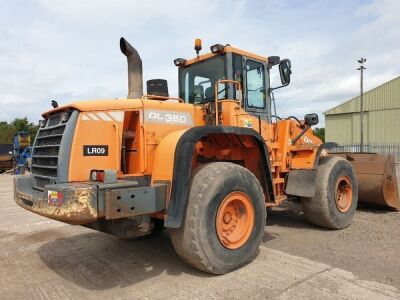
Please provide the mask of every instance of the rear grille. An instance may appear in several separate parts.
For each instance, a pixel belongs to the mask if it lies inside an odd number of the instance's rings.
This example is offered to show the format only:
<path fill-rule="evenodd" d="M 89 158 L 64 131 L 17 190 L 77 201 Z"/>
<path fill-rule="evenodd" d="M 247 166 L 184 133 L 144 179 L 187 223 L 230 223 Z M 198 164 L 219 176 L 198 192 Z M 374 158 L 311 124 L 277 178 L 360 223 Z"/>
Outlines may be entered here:
<path fill-rule="evenodd" d="M 48 180 L 50 179 L 35 176 L 35 181 L 36 187 L 42 190 L 43 189 L 45 185 L 48 185 L 50 181 Z"/>
<path fill-rule="evenodd" d="M 32 166 L 31 171 L 34 178 L 35 187 L 41 190 L 43 190 L 46 185 L 57 182 L 59 153 L 64 131 L 68 122 L 62 122 L 61 113 L 48 117 L 45 127 L 39 129 L 33 148 L 32 161 Z"/>

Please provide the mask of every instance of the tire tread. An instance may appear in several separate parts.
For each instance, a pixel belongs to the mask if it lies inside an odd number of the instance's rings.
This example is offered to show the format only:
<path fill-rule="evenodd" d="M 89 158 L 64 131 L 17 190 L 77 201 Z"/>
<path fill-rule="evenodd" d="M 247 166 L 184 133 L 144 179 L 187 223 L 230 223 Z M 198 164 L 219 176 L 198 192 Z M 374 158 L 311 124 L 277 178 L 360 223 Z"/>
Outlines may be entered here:
<path fill-rule="evenodd" d="M 252 177 L 258 184 L 257 188 L 259 193 L 263 193 L 260 185 L 256 177 L 248 170 L 236 164 L 224 162 L 217 162 L 208 164 L 201 166 L 195 170 L 192 176 L 191 188 L 190 192 L 189 199 L 182 226 L 177 229 L 171 229 L 170 232 L 171 241 L 176 252 L 185 262 L 194 267 L 203 271 L 214 274 L 221 274 L 226 273 L 226 270 L 222 270 L 214 265 L 203 246 L 199 238 L 205 232 L 201 232 L 202 229 L 196 226 L 200 211 L 206 209 L 208 203 L 205 198 L 207 191 L 227 173 L 237 172 L 241 173 L 244 172 Z M 251 257 L 250 261 L 255 258 Z"/>

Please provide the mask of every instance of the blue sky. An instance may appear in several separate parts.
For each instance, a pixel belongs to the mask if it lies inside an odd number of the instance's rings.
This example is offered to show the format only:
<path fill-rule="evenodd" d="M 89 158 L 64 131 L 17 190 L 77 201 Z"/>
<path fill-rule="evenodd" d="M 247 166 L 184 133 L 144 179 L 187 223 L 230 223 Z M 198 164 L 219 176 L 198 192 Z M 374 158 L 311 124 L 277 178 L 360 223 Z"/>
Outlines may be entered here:
<path fill-rule="evenodd" d="M 92 0 L 72 1 L 52 1 L 48 0 L 26 1 L 2 1 L 0 12 L 0 119 L 9 121 L 16 117 L 26 117 L 35 122 L 40 119 L 40 113 L 50 108 L 50 99 L 56 99 L 61 105 L 75 100 L 125 97 L 127 92 L 126 61 L 119 49 L 119 36 L 125 36 L 142 56 L 145 80 L 153 78 L 165 78 L 169 81 L 170 94 L 177 94 L 177 71 L 172 62 L 175 57 L 194 57 L 193 42 L 195 38 L 203 38 L 203 53 L 214 43 L 229 44 L 264 56 L 275 55 L 291 58 L 293 74 L 291 85 L 276 92 L 278 114 L 282 116 L 292 115 L 303 117 L 305 113 L 317 112 L 323 121 L 322 112 L 356 95 L 359 91 L 359 75 L 356 70 L 358 57 L 363 56 L 367 58 L 364 88 L 368 89 L 400 75 L 400 1 L 394 0 L 348 1 L 211 1 L 187 0 L 165 1 Z"/>

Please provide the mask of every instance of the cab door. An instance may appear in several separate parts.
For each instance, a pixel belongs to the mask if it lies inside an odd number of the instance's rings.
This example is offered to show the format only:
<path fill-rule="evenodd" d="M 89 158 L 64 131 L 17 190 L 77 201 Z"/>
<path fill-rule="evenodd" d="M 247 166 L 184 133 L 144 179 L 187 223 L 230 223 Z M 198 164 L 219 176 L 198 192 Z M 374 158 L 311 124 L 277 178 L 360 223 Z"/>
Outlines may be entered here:
<path fill-rule="evenodd" d="M 269 81 L 267 67 L 266 63 L 261 61 L 246 57 L 243 57 L 243 67 L 244 89 L 244 107 L 246 112 L 257 117 L 261 120 L 268 121 L 269 123 L 270 117 L 270 101 L 268 93 L 269 85 Z"/>

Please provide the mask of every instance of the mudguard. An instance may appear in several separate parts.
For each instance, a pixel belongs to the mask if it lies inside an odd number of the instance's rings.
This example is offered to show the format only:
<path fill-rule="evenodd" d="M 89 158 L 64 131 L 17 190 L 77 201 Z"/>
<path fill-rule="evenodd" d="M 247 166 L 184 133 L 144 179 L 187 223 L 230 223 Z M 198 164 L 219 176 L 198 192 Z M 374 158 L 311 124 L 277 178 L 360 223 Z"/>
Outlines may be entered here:
<path fill-rule="evenodd" d="M 192 155 L 194 151 L 196 143 L 203 137 L 209 134 L 235 134 L 241 136 L 249 136 L 253 137 L 259 147 L 263 162 L 262 166 L 263 168 L 264 181 L 266 184 L 265 189 L 272 201 L 274 197 L 271 170 L 266 145 L 261 135 L 253 129 L 240 127 L 228 126 L 224 127 L 220 126 L 201 126 L 191 128 L 183 132 L 179 132 L 180 136 L 176 143 L 174 158 L 173 171 L 170 200 L 166 212 L 166 218 L 164 224 L 165 227 L 174 228 L 180 228 L 187 204 L 190 186 L 192 163 Z M 155 163 L 155 168 L 159 168 L 156 164 L 157 157 Z"/>
<path fill-rule="evenodd" d="M 328 153 L 324 153 L 323 150 L 331 150 L 338 145 L 335 143 L 330 142 L 321 144 L 318 149 L 316 157 L 314 163 L 313 169 L 305 169 L 291 170 L 287 177 L 287 182 L 285 190 L 286 194 L 293 196 L 305 197 L 310 198 L 314 197 L 315 193 L 317 167 L 319 162 L 320 155 L 325 155 Z"/>

